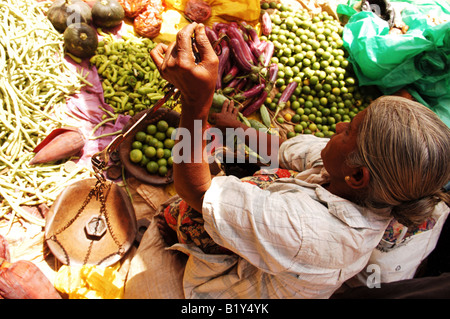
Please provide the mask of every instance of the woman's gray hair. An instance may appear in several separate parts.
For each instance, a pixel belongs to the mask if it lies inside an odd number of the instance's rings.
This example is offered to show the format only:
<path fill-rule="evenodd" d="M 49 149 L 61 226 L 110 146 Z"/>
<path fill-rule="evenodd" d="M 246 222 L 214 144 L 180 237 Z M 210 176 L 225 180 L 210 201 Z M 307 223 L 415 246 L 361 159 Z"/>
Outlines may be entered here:
<path fill-rule="evenodd" d="M 357 150 L 348 159 L 348 164 L 353 167 L 367 167 L 370 173 L 370 178 L 368 195 L 363 205 L 373 208 L 379 208 L 392 207 L 391 213 L 398 221 L 407 226 L 416 225 L 421 223 L 432 214 L 435 205 L 442 200 L 449 205 L 449 194 L 444 192 L 443 188 L 450 179 L 450 130 L 439 118 L 435 113 L 421 104 L 402 97 L 392 96 L 383 96 L 372 102 L 371 106 L 367 108 L 365 117 L 360 127 L 357 142 Z"/>

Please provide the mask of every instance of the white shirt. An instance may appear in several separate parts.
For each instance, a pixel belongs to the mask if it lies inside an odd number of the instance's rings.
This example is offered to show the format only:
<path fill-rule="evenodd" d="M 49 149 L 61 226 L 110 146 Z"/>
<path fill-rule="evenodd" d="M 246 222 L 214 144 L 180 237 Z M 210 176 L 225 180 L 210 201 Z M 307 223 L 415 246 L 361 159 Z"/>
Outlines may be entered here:
<path fill-rule="evenodd" d="M 328 140 L 308 135 L 300 135 L 283 143 L 280 149 L 280 162 L 282 166 L 299 171 L 309 171 L 298 178 L 286 178 L 277 180 L 264 190 L 231 176 L 215 177 L 204 198 L 202 210 L 207 231 L 215 242 L 235 252 L 238 255 L 207 255 L 194 245 L 177 244 L 172 247 L 189 254 L 183 281 L 185 298 L 327 298 L 348 279 L 360 272 L 367 263 L 372 252 L 380 241 L 391 218 L 388 213 L 378 214 L 332 194 L 318 184 L 307 183 L 303 179 L 322 180 L 320 152 Z"/>

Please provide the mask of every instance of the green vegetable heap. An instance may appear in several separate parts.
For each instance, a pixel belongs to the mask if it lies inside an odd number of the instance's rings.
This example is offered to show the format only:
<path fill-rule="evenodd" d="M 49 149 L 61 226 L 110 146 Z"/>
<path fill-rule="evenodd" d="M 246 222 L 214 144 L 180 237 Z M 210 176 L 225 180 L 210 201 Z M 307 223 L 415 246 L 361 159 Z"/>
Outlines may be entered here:
<path fill-rule="evenodd" d="M 103 34 L 103 39 L 99 41 L 98 47 L 95 55 L 89 61 L 97 67 L 98 73 L 102 80 L 105 102 L 113 108 L 115 113 L 120 113 L 127 114 L 132 116 L 145 109 L 149 108 L 157 101 L 164 96 L 163 90 L 167 82 L 160 76 L 159 72 L 150 55 L 150 50 L 157 46 L 151 39 L 131 36 L 129 37 L 116 38 L 112 35 Z M 176 103 L 172 99 L 165 104 Z"/>
<path fill-rule="evenodd" d="M 294 126 L 294 131 L 288 133 L 288 138 L 299 134 L 314 134 L 320 137 L 329 137 L 334 134 L 336 123 L 343 121 L 349 121 L 360 111 L 367 107 L 371 100 L 371 93 L 365 92 L 366 88 L 358 87 L 356 79 L 353 74 L 352 66 L 346 58 L 347 54 L 344 50 L 342 36 L 343 28 L 338 21 L 326 12 L 322 12 L 312 17 L 307 10 L 294 11 L 290 8 L 284 5 L 266 2 L 261 4 L 263 10 L 271 9 L 272 31 L 267 37 L 261 36 L 262 41 L 266 39 L 274 43 L 275 51 L 270 63 L 278 63 L 278 76 L 276 82 L 279 92 L 270 98 L 266 99 L 265 106 L 274 111 L 282 94 L 290 82 L 294 81 L 298 83 L 294 92 L 287 103 L 291 110 L 289 119 Z M 286 123 L 284 118 L 278 116 L 277 121 L 281 123 Z"/>
<path fill-rule="evenodd" d="M 171 151 L 175 142 L 171 137 L 175 128 L 170 126 L 165 120 L 161 120 L 154 124 L 149 124 L 144 131 L 137 132 L 131 146 L 129 157 L 131 162 L 146 168 L 149 174 L 158 174 L 161 176 L 166 176 L 170 167 L 172 166 L 173 162 Z"/>

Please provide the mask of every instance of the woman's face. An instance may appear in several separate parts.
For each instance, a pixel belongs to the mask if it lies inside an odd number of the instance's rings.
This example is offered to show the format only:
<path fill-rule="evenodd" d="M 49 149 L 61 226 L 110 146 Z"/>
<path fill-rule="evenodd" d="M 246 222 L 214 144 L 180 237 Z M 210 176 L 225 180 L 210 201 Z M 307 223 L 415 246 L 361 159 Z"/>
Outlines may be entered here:
<path fill-rule="evenodd" d="M 336 125 L 336 133 L 332 136 L 330 140 L 322 151 L 321 154 L 325 168 L 331 177 L 331 181 L 335 179 L 344 181 L 345 176 L 351 174 L 350 168 L 346 165 L 345 161 L 348 155 L 349 154 L 356 149 L 356 140 L 359 127 L 363 120 L 366 113 L 364 109 L 356 115 L 350 123 L 345 122 L 341 122 Z"/>

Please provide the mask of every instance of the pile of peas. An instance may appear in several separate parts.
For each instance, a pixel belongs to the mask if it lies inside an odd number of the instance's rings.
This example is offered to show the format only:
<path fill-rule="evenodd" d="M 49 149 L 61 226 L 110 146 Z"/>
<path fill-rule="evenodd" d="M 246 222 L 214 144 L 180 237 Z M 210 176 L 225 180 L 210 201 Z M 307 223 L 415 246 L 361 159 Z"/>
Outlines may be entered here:
<path fill-rule="evenodd" d="M 348 122 L 360 111 L 367 107 L 372 97 L 366 96 L 358 85 L 352 67 L 347 58 L 347 53 L 344 49 L 342 40 L 343 26 L 325 11 L 313 16 L 306 10 L 300 10 L 294 11 L 288 6 L 273 2 L 262 2 L 260 7 L 264 10 L 271 9 L 272 32 L 261 39 L 270 41 L 274 44 L 275 50 L 271 63 L 278 63 L 279 70 L 276 85 L 278 91 L 273 97 L 266 100 L 265 105 L 272 110 L 276 108 L 278 100 L 288 83 L 292 81 L 298 82 L 297 88 L 287 104 L 292 110 L 276 120 L 281 123 L 288 121 L 293 122 L 294 130 L 288 133 L 288 138 L 299 134 L 313 134 L 319 137 L 331 137 L 335 132 L 336 123 L 343 121 Z"/>

